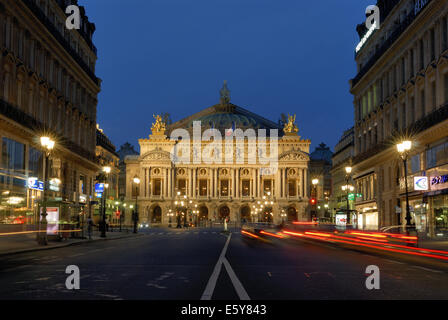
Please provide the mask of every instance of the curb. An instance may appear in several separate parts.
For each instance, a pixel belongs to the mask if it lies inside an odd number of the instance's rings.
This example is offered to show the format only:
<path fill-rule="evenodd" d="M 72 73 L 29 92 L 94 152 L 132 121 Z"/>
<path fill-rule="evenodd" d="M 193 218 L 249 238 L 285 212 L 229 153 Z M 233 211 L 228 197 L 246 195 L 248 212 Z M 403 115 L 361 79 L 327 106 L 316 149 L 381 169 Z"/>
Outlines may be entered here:
<path fill-rule="evenodd" d="M 142 236 L 145 234 L 139 233 L 136 235 L 125 235 L 117 237 L 111 238 L 102 238 L 89 240 L 87 239 L 74 242 L 67 243 L 53 246 L 37 247 L 38 248 L 25 249 L 16 251 L 0 252 L 0 257 L 3 256 L 13 255 L 18 254 L 31 252 L 38 251 L 49 250 L 72 246 L 77 245 L 98 241 L 119 240 L 117 239 L 129 238 L 137 236 Z"/>

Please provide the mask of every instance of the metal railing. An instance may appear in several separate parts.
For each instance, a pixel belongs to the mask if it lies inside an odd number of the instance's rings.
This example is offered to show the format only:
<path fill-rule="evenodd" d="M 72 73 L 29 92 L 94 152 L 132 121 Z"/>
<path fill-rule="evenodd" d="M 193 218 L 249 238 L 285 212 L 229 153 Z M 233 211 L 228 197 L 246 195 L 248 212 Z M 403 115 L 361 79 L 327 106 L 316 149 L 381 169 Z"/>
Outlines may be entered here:
<path fill-rule="evenodd" d="M 33 13 L 41 22 L 47 29 L 64 48 L 73 58 L 78 64 L 98 86 L 100 82 L 94 73 L 75 50 L 72 48 L 68 42 L 61 34 L 58 30 L 41 9 L 37 6 L 35 2 L 31 0 L 22 0 L 24 3 Z M 95 46 L 87 38 L 83 37 L 86 41 L 90 49 L 97 55 L 97 50 Z"/>
<path fill-rule="evenodd" d="M 373 66 L 383 55 L 401 35 L 402 35 L 415 19 L 423 10 L 423 7 L 416 15 L 413 10 L 404 20 L 382 44 L 372 57 L 368 61 L 362 68 L 359 72 L 352 80 L 352 86 L 355 86 L 361 79 Z M 426 6 L 432 1 L 428 0 Z M 355 53 L 355 57 L 359 54 Z"/>

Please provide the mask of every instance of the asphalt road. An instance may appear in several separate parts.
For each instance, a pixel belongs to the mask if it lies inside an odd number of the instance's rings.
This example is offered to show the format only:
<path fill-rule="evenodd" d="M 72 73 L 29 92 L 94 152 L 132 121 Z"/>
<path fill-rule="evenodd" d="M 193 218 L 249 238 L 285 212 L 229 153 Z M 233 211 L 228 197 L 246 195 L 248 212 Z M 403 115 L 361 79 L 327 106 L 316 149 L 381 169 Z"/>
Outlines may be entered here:
<path fill-rule="evenodd" d="M 307 242 L 278 240 L 268 243 L 245 239 L 236 231 L 230 237 L 215 229 L 192 229 L 188 230 L 164 229 L 143 230 L 144 236 L 107 241 L 99 241 L 61 248 L 0 257 L 0 299 L 109 299 L 113 300 L 130 299 L 171 300 L 190 299 L 197 300 L 209 296 L 212 300 L 269 299 L 448 299 L 448 273 L 438 270 L 401 262 L 392 259 L 325 245 L 319 245 Z M 366 277 L 365 270 L 368 265 L 377 265 L 380 271 L 380 290 L 368 290 L 365 285 Z M 65 285 L 67 275 L 64 271 L 68 265 L 77 265 L 80 270 L 80 290 L 68 290 Z"/>

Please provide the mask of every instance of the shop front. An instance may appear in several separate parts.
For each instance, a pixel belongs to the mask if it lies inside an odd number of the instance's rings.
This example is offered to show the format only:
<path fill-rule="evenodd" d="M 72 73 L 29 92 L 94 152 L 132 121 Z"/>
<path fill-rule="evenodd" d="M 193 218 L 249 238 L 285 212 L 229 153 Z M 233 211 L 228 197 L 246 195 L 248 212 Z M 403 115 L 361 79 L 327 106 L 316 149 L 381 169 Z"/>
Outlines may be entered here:
<path fill-rule="evenodd" d="M 427 225 L 428 231 L 428 236 L 435 239 L 448 239 L 448 165 L 443 165 L 427 171 L 428 190 L 424 195 L 425 202 L 427 203 L 426 208 L 428 219 Z"/>
<path fill-rule="evenodd" d="M 378 209 L 375 201 L 374 202 L 366 203 L 356 206 L 357 214 L 357 228 L 363 230 L 377 230 L 379 225 L 378 216 Z"/>
<path fill-rule="evenodd" d="M 0 230 L 4 232 L 9 232 L 26 230 L 29 226 L 32 230 L 32 225 L 36 223 L 37 212 L 34 212 L 34 200 L 40 198 L 41 191 L 34 190 L 27 188 L 27 180 L 23 177 L 3 175 L 0 174 Z"/>
<path fill-rule="evenodd" d="M 416 231 L 420 233 L 426 231 L 428 226 L 428 221 L 427 210 L 428 206 L 421 197 L 420 199 L 411 200 L 409 201 L 411 218 L 411 224 L 415 224 L 416 230 Z"/>
<path fill-rule="evenodd" d="M 433 216 L 433 228 L 432 235 L 438 238 L 442 237 L 444 238 L 448 238 L 448 192 L 444 193 L 446 194 L 442 194 L 431 197 L 430 202 L 431 211 Z"/>

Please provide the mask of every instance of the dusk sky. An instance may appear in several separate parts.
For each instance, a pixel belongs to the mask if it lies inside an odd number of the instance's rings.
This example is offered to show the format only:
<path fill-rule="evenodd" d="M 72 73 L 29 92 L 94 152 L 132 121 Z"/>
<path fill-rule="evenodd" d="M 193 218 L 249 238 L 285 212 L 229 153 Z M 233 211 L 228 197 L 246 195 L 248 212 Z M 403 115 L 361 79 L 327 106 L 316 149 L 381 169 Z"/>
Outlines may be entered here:
<path fill-rule="evenodd" d="M 333 149 L 344 130 L 353 125 L 353 105 L 348 82 L 355 74 L 354 48 L 359 41 L 355 28 L 357 24 L 365 20 L 365 8 L 376 1 L 369 0 L 315 1 L 288 0 L 83 0 L 78 3 L 84 5 L 89 19 L 96 24 L 94 42 L 98 49 L 97 76 L 103 80 L 98 107 L 97 121 L 118 149 L 127 140 L 138 149 L 138 138 L 148 138 L 154 114 L 166 112 L 176 121 L 219 102 L 219 93 L 223 80 L 227 80 L 231 95 L 231 102 L 274 121 L 279 119 L 281 113 L 297 114 L 296 122 L 301 136 L 312 141 L 311 151 L 323 141 Z"/>

